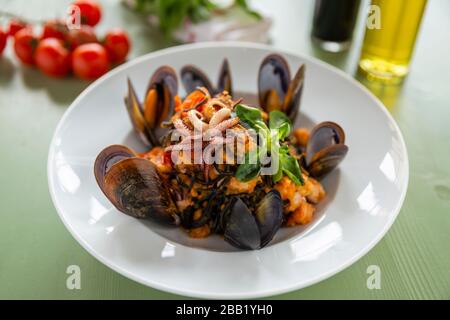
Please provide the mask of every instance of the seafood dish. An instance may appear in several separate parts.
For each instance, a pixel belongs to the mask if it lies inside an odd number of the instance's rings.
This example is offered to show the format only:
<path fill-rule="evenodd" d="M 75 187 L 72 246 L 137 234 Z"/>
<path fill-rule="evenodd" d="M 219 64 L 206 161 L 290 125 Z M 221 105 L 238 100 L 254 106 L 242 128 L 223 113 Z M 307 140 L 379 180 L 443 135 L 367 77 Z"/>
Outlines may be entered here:
<path fill-rule="evenodd" d="M 316 207 L 327 195 L 320 180 L 338 166 L 348 152 L 344 130 L 336 123 L 328 121 L 320 123 L 309 130 L 301 126 L 294 128 L 299 112 L 305 80 L 305 66 L 301 65 L 293 76 L 285 58 L 277 53 L 264 57 L 256 77 L 258 92 L 252 94 L 241 92 L 234 87 L 229 63 L 226 58 L 220 67 L 218 81 L 214 84 L 197 66 L 185 65 L 178 73 L 171 67 L 166 65 L 158 68 L 151 77 L 146 91 L 140 100 L 129 78 L 125 105 L 136 135 L 146 147 L 147 152 L 139 153 L 124 145 L 111 145 L 101 151 L 95 161 L 94 172 L 98 185 L 108 199 L 120 212 L 139 219 L 149 219 L 164 224 L 178 227 L 192 238 L 203 238 L 216 233 L 234 247 L 245 250 L 257 250 L 267 246 L 280 228 L 308 224 L 313 220 Z M 185 94 L 181 96 L 178 91 L 179 81 L 183 85 Z"/>

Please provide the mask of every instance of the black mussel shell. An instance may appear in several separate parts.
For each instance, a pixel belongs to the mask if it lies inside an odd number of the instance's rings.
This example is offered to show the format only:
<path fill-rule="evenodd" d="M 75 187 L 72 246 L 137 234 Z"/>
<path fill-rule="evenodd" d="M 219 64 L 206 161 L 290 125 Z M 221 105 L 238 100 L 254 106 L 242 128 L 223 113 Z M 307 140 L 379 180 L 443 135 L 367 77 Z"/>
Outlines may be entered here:
<path fill-rule="evenodd" d="M 283 110 L 293 123 L 295 123 L 296 118 L 300 108 L 300 104 L 303 91 L 305 75 L 305 65 L 301 65 L 298 70 L 296 74 L 290 83 L 287 93 L 285 97 L 284 105 Z"/>
<path fill-rule="evenodd" d="M 181 75 L 181 80 L 183 84 L 185 90 L 187 94 L 191 93 L 199 87 L 205 87 L 210 93 L 214 93 L 214 87 L 206 74 L 205 74 L 198 68 L 192 65 L 187 65 L 182 68 L 180 73 Z"/>
<path fill-rule="evenodd" d="M 141 158 L 127 158 L 114 164 L 105 175 L 104 184 L 104 191 L 106 195 L 116 208 L 122 212 L 135 218 L 150 219 L 163 223 L 176 224 L 180 223 L 177 215 L 177 211 L 168 189 L 164 184 L 157 172 L 156 166 L 149 161 Z"/>
<path fill-rule="evenodd" d="M 285 59 L 281 56 L 277 54 L 271 54 L 264 59 L 260 67 L 258 77 L 258 90 L 260 107 L 269 112 L 275 110 L 282 110 L 286 94 L 288 90 L 291 78 L 289 67 Z"/>
<path fill-rule="evenodd" d="M 348 152 L 348 148 L 345 144 L 345 132 L 339 125 L 333 122 L 323 122 L 315 127 L 311 132 L 306 149 L 306 163 L 308 167 L 308 172 L 313 176 L 317 178 L 321 177 L 332 171 L 344 158 Z"/>
<path fill-rule="evenodd" d="M 261 248 L 266 246 L 272 239 L 281 226 L 283 221 L 283 204 L 280 193 L 277 190 L 273 189 L 266 195 L 258 205 L 255 212 L 255 216 L 260 232 L 261 244 Z"/>
<path fill-rule="evenodd" d="M 218 82 L 217 93 L 222 93 L 220 92 L 227 91 L 232 97 L 233 93 L 232 82 L 231 72 L 231 68 L 230 70 L 228 59 L 224 59 L 222 66 L 219 73 Z"/>
<path fill-rule="evenodd" d="M 272 239 L 281 226 L 283 221 L 283 203 L 280 195 L 277 190 L 271 190 L 261 201 L 256 207 L 254 215 L 241 198 L 235 198 L 230 212 L 226 219 L 224 230 L 225 241 L 238 248 L 248 250 L 255 250 L 265 247 Z"/>
<path fill-rule="evenodd" d="M 250 211 L 245 203 L 239 198 L 237 198 L 234 204 L 225 226 L 224 235 L 224 239 L 233 246 L 245 250 L 255 250 L 260 248 L 261 240 L 259 228 L 253 215 Z"/>
<path fill-rule="evenodd" d="M 308 165 L 310 164 L 312 159 L 316 153 L 323 149 L 332 145 L 341 144 L 345 144 L 345 134 L 342 128 L 337 124 L 333 122 L 322 122 L 314 127 L 311 131 L 306 150 L 306 160 Z"/>
<path fill-rule="evenodd" d="M 144 117 L 147 121 L 147 125 L 151 128 L 156 128 L 173 113 L 174 107 L 174 98 L 178 92 L 178 79 L 175 71 L 170 66 L 162 66 L 156 70 L 151 79 L 147 90 L 143 108 L 144 112 Z"/>
<path fill-rule="evenodd" d="M 149 145 L 158 145 L 156 140 L 151 133 L 150 129 L 148 126 L 144 117 L 144 111 L 142 106 L 138 98 L 134 88 L 129 78 L 128 81 L 128 93 L 124 100 L 126 107 L 128 113 L 134 129 L 138 136 L 144 144 Z"/>
<path fill-rule="evenodd" d="M 128 148 L 122 145 L 111 145 L 102 150 L 97 157 L 95 161 L 94 168 L 94 173 L 98 184 L 104 193 L 104 183 L 105 177 L 107 173 L 114 164 L 124 159 L 134 157 L 136 156 L 135 152 Z"/>
<path fill-rule="evenodd" d="M 308 172 L 315 178 L 320 178 L 324 176 L 334 170 L 345 157 L 348 151 L 348 147 L 343 144 L 338 144 L 327 147 L 316 153 L 311 162 L 308 168 Z"/>

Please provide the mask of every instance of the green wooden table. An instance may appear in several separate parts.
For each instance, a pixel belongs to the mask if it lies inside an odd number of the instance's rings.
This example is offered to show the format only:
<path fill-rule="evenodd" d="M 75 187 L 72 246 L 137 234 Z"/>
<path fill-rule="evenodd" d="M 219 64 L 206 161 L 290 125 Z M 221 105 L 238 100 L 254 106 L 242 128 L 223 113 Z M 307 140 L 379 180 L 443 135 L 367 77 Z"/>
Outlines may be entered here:
<path fill-rule="evenodd" d="M 273 298 L 304 299 L 326 298 L 331 299 L 385 299 L 450 298 L 450 58 L 450 2 L 446 0 L 430 0 L 424 20 L 410 76 L 402 87 L 384 87 L 373 85 L 369 86 L 387 105 L 403 131 L 410 157 L 410 186 L 405 203 L 397 220 L 385 238 L 369 253 L 351 267 L 327 280 L 305 289 L 278 296 Z M 76 79 L 55 80 L 44 76 L 37 71 L 21 66 L 13 55 L 10 44 L 0 63 L 0 298 L 89 299 L 130 299 L 181 298 L 174 295 L 149 288 L 127 279 L 111 270 L 89 255 L 72 237 L 62 224 L 53 206 L 48 192 L 46 167 L 48 147 L 55 127 L 68 106 L 88 84 Z M 261 5 L 269 6 L 274 16 L 272 34 L 273 46 L 302 54 L 316 56 L 354 75 L 361 41 L 361 32 L 357 33 L 352 49 L 346 54 L 329 54 L 318 51 L 310 44 L 309 33 L 313 1 L 260 0 Z M 131 58 L 171 45 L 156 33 L 151 31 L 138 16 L 122 7 L 118 0 L 102 1 L 105 15 L 98 31 L 115 26 L 125 27 L 134 41 Z M 45 18 L 61 15 L 70 1 L 53 0 L 43 1 L 18 0 L 14 1 L 0 0 L 0 9 L 22 13 L 26 17 Z M 82 271 L 81 290 L 67 290 L 66 285 L 68 265 L 79 265 Z M 381 268 L 382 281 L 380 290 L 369 290 L 366 285 L 369 265 L 377 265 Z"/>

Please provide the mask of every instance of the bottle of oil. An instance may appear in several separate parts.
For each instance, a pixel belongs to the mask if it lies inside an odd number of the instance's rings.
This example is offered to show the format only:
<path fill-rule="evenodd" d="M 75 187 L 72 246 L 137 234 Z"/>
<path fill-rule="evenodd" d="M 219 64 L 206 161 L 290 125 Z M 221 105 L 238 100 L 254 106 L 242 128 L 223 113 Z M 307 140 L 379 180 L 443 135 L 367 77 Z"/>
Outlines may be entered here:
<path fill-rule="evenodd" d="M 316 0 L 314 13 L 312 33 L 311 35 L 313 40 L 318 46 L 327 51 L 334 52 L 339 52 L 348 49 L 350 45 L 357 16 L 360 0 Z"/>
<path fill-rule="evenodd" d="M 418 32 L 427 0 L 372 0 L 371 9 L 372 11 L 368 14 L 374 14 L 373 19 L 379 18 L 379 26 L 375 23 L 371 25 L 368 19 L 366 32 L 358 69 L 370 79 L 377 79 L 389 83 L 399 83 L 406 76 L 409 70 L 409 65 Z"/>

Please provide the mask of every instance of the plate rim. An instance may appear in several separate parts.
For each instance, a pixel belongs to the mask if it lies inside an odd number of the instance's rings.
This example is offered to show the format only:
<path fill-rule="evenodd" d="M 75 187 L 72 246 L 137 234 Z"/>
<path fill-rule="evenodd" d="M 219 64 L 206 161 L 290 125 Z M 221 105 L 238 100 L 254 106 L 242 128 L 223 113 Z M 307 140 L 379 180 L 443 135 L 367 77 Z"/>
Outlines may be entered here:
<path fill-rule="evenodd" d="M 97 260 L 112 270 L 129 279 L 148 287 L 178 295 L 200 298 L 227 299 L 235 298 L 239 299 L 258 298 L 273 296 L 302 289 L 327 279 L 339 273 L 355 263 L 368 253 L 380 242 L 390 229 L 398 216 L 404 203 L 409 186 L 410 170 L 408 151 L 402 132 L 396 121 L 381 101 L 366 87 L 347 73 L 340 69 L 317 58 L 289 50 L 282 49 L 269 45 L 256 43 L 235 41 L 213 41 L 207 42 L 180 45 L 166 48 L 145 54 L 135 58 L 115 68 L 88 85 L 72 102 L 58 122 L 53 134 L 49 147 L 47 162 L 47 175 L 48 189 L 53 204 L 59 216 L 65 227 L 76 241 L 91 255 Z M 70 223 L 66 220 L 62 209 L 59 205 L 54 191 L 55 187 L 52 177 L 54 152 L 57 136 L 66 120 L 73 111 L 78 103 L 88 94 L 107 79 L 112 77 L 124 70 L 143 61 L 168 54 L 186 51 L 192 49 L 203 49 L 213 47 L 244 48 L 266 50 L 282 54 L 291 55 L 306 61 L 310 61 L 346 79 L 368 95 L 388 119 L 398 134 L 402 149 L 402 155 L 405 160 L 405 185 L 397 202 L 390 219 L 371 241 L 349 259 L 337 267 L 301 283 L 277 289 L 258 290 L 247 293 L 232 292 L 228 293 L 205 293 L 193 290 L 178 289 L 160 282 L 144 279 L 115 264 L 98 252 L 73 229 Z M 182 246 L 187 248 L 194 249 L 189 247 Z"/>

